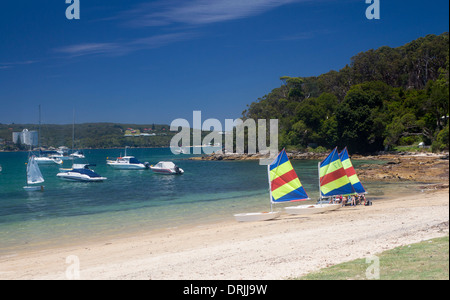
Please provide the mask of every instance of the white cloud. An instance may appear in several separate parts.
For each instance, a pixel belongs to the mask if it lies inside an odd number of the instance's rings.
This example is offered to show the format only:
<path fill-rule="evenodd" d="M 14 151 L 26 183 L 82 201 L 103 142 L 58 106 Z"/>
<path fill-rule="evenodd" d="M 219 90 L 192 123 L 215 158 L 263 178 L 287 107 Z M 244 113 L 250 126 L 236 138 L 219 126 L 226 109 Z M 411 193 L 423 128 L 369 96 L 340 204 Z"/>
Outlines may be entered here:
<path fill-rule="evenodd" d="M 73 57 L 79 56 L 100 54 L 113 55 L 123 55 L 132 52 L 145 49 L 152 49 L 161 47 L 166 45 L 191 39 L 199 35 L 192 32 L 179 32 L 177 33 L 173 33 L 150 36 L 127 41 L 119 43 L 115 42 L 111 43 L 83 43 L 71 45 L 55 49 L 55 52 L 67 54 Z"/>
<path fill-rule="evenodd" d="M 174 25 L 177 32 L 156 35 L 125 41 L 101 43 L 82 43 L 59 48 L 54 51 L 58 52 L 68 54 L 74 57 L 77 56 L 103 54 L 110 55 L 123 55 L 137 50 L 158 48 L 173 43 L 192 39 L 198 37 L 198 33 L 181 30 L 179 25 L 199 26 L 254 16 L 284 5 L 296 2 L 312 0 L 188 0 L 158 0 L 147 3 L 144 3 L 136 6 L 132 9 L 122 13 L 116 18 L 112 18 L 108 20 L 122 20 L 123 23 L 133 27 L 164 26 Z"/>
<path fill-rule="evenodd" d="M 114 53 L 119 51 L 123 51 L 122 47 L 118 44 L 114 43 L 84 43 L 80 44 L 77 44 L 59 48 L 54 51 L 64 53 L 74 56 L 78 56 L 91 54 Z"/>
<path fill-rule="evenodd" d="M 160 26 L 173 24 L 177 24 L 199 25 L 215 23 L 254 16 L 284 5 L 305 0 L 204 0 L 183 1 L 177 0 L 165 0 L 141 5 L 125 13 L 122 17 L 126 19 L 126 23 L 133 26 Z"/>

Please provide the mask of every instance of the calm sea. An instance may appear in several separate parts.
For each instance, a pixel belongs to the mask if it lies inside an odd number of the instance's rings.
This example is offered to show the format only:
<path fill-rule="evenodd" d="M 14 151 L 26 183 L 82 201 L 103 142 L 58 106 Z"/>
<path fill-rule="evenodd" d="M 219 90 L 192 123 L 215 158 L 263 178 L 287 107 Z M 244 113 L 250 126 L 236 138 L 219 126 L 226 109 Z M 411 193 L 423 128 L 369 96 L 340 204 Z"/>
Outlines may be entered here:
<path fill-rule="evenodd" d="M 118 170 L 106 165 L 106 159 L 120 156 L 125 151 L 118 149 L 84 150 L 86 159 L 80 159 L 75 162 L 96 164 L 95 171 L 108 179 L 104 182 L 90 183 L 66 181 L 56 177 L 61 165 L 39 165 L 45 180 L 45 192 L 27 192 L 22 188 L 26 182 L 26 170 L 27 152 L 0 153 L 0 164 L 3 169 L 0 173 L 0 255 L 30 249 L 36 249 L 85 240 L 109 237 L 149 230 L 171 228 L 186 225 L 193 225 L 226 220 L 233 220 L 233 213 L 270 210 L 266 166 L 260 166 L 258 161 L 206 161 L 188 160 L 189 155 L 173 155 L 169 148 L 150 148 L 148 149 L 128 149 L 128 155 L 133 155 L 143 162 L 154 164 L 163 160 L 172 160 L 186 172 L 180 176 L 174 176 L 155 174 L 150 170 Z M 313 204 L 318 196 L 317 161 L 294 161 L 293 165 Z M 373 200 L 387 195 L 419 191 L 417 185 L 410 183 L 363 183 Z M 65 161 L 62 167 L 71 167 L 72 161 Z M 365 163 L 364 161 L 353 161 L 354 165 Z"/>

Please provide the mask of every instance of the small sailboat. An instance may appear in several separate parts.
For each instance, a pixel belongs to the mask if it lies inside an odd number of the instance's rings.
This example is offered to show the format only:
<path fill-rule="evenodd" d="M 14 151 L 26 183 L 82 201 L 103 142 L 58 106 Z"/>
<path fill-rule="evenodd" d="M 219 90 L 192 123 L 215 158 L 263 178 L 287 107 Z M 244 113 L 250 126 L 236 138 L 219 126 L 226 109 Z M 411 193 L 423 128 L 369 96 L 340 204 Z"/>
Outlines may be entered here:
<path fill-rule="evenodd" d="M 319 183 L 319 189 L 320 199 L 318 204 L 293 207 L 286 207 L 285 209 L 288 214 L 312 214 L 321 213 L 337 209 L 341 206 L 333 203 L 323 203 L 322 199 L 338 195 L 345 195 L 354 193 L 354 191 L 347 176 L 341 161 L 340 160 L 338 154 L 336 147 L 324 160 L 318 163 Z"/>
<path fill-rule="evenodd" d="M 76 150 L 75 152 L 75 146 L 74 148 L 75 142 L 75 108 L 73 111 L 73 117 L 72 136 L 72 150 L 71 148 L 72 153 L 68 156 L 73 160 L 74 159 L 81 159 L 85 158 L 85 156 L 83 152 L 79 150 Z"/>
<path fill-rule="evenodd" d="M 44 190 L 44 186 L 39 184 L 43 183 L 44 179 L 37 163 L 34 155 L 30 155 L 29 158 L 27 165 L 27 185 L 23 187 L 26 191 L 42 191 Z"/>
<path fill-rule="evenodd" d="M 286 202 L 301 201 L 309 200 L 309 198 L 287 156 L 285 149 L 283 149 L 268 167 L 268 173 L 269 189 L 271 208 L 271 212 L 249 213 L 234 214 L 236 220 L 241 222 L 269 220 L 279 217 L 281 212 L 277 211 L 273 211 L 273 204 Z"/>
<path fill-rule="evenodd" d="M 39 151 L 39 155 L 34 159 L 37 163 L 42 164 L 62 164 L 63 160 L 58 157 L 52 157 L 49 155 L 43 155 L 46 154 L 42 152 L 41 147 L 41 107 L 39 104 L 39 124 L 38 135 Z"/>
<path fill-rule="evenodd" d="M 364 187 L 358 177 L 351 161 L 349 157 L 347 147 L 345 147 L 344 150 L 339 153 L 339 157 L 342 163 L 348 177 L 354 189 L 357 194 L 367 194 L 367 193 Z"/>
<path fill-rule="evenodd" d="M 333 210 L 342 206 L 339 204 L 323 204 L 323 198 L 330 198 L 336 196 L 345 196 L 352 195 L 356 194 L 354 187 L 353 187 L 341 161 L 338 154 L 337 147 L 322 161 L 318 164 L 319 174 L 319 203 L 327 209 L 324 210 Z"/>

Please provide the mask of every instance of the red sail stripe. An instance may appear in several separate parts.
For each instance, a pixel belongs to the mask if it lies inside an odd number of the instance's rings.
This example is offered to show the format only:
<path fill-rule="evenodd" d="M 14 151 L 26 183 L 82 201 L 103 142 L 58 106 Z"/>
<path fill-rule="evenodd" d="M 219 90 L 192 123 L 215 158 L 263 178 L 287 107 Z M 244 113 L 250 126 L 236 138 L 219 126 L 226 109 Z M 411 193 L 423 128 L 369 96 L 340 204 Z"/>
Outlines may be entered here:
<path fill-rule="evenodd" d="M 294 169 L 290 170 L 292 171 L 287 172 L 281 176 L 279 177 L 278 177 L 271 182 L 271 190 L 273 191 L 282 186 L 288 182 L 292 181 L 293 179 L 297 178 L 297 176 Z"/>
<path fill-rule="evenodd" d="M 323 186 L 340 178 L 344 176 L 347 176 L 346 172 L 344 168 L 341 168 L 337 170 L 327 174 L 320 178 L 320 186 Z"/>
<path fill-rule="evenodd" d="M 355 167 L 350 167 L 344 170 L 346 171 L 348 177 L 352 176 L 356 174 L 356 172 L 354 168 Z"/>

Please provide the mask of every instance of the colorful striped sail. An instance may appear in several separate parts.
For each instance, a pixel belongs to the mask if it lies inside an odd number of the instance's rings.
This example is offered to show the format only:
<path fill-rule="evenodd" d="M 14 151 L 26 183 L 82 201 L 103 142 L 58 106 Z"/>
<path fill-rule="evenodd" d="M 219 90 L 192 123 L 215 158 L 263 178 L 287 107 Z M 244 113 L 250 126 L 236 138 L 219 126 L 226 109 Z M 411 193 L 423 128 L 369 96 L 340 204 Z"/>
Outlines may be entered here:
<path fill-rule="evenodd" d="M 348 177 L 356 193 L 361 194 L 367 193 L 363 186 L 358 177 L 350 159 L 348 153 L 346 146 L 343 151 L 339 153 L 339 157 L 342 163 Z"/>
<path fill-rule="evenodd" d="M 340 195 L 346 195 L 355 194 L 355 191 L 346 173 L 338 154 L 337 146 L 332 152 L 326 159 L 319 163 L 320 192 L 320 197 L 328 197 Z"/>
<path fill-rule="evenodd" d="M 309 199 L 307 194 L 290 162 L 284 149 L 283 149 L 274 160 L 273 163 L 268 166 L 269 176 L 269 181 L 271 193 L 271 200 L 273 203 L 293 201 L 303 201 Z"/>

